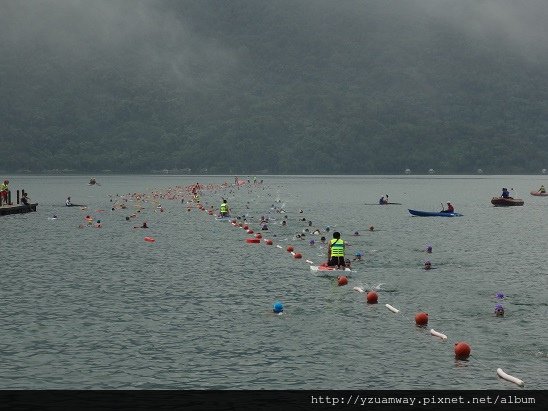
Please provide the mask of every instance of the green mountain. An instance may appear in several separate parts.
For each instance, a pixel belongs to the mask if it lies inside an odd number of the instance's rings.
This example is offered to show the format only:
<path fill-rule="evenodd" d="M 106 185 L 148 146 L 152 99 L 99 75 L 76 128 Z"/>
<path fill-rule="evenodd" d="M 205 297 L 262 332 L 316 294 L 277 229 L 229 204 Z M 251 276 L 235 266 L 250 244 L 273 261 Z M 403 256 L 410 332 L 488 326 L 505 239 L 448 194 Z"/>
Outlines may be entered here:
<path fill-rule="evenodd" d="M 432 168 L 439 173 L 474 173 L 480 168 L 486 173 L 537 173 L 548 165 L 548 16 L 548 2 L 537 1 L 490 0 L 340 1 L 328 0 L 191 0 L 153 1 L 137 0 L 28 0 L 4 0 L 0 17 L 0 170 L 5 172 L 52 170 L 134 172 L 169 169 L 228 174 L 259 173 L 340 174 L 401 173 L 408 168 L 419 174 Z"/>

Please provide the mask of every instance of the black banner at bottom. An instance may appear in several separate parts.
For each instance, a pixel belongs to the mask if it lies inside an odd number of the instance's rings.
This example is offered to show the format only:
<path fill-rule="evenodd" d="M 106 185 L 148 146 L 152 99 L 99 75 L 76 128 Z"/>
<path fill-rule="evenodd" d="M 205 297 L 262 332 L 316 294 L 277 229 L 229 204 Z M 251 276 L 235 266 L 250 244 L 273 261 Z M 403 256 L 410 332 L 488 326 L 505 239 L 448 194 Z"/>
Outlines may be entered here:
<path fill-rule="evenodd" d="M 111 410 L 137 410 L 141 409 L 162 410 L 174 409 L 223 411 L 228 410 L 334 410 L 344 409 L 379 410 L 405 409 L 446 410 L 527 410 L 546 409 L 547 405 L 548 391 L 532 391 L 522 390 L 500 391 L 452 391 L 448 390 L 432 391 L 395 390 L 391 391 L 297 391 L 291 390 L 245 391 L 202 390 L 184 391 L 162 391 L 158 390 L 144 391 L 38 391 L 23 391 L 0 391 L 0 404 L 3 409 L 14 409 L 67 410 L 76 409 Z"/>

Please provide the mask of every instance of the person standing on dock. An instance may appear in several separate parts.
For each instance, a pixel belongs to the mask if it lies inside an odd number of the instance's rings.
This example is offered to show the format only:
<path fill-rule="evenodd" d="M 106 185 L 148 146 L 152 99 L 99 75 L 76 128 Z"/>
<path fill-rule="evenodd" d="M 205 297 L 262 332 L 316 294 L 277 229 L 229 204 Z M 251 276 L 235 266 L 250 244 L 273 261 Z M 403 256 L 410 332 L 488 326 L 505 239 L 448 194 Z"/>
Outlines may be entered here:
<path fill-rule="evenodd" d="M 2 199 L 2 203 L 7 204 L 8 200 L 9 186 L 8 188 L 9 182 L 9 180 L 3 180 L 5 181 L 1 184 L 0 185 L 0 195 Z"/>

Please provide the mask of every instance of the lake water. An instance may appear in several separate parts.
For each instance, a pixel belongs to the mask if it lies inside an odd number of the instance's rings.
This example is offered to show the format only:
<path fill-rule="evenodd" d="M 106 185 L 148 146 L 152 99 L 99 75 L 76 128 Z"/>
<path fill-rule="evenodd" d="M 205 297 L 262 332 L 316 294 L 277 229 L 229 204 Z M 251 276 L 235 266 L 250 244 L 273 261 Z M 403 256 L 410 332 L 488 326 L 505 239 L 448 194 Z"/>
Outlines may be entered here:
<path fill-rule="evenodd" d="M 218 208 L 222 196 L 226 196 L 234 214 L 245 217 L 256 231 L 260 215 L 274 217 L 267 235 L 276 245 L 246 244 L 247 233 L 177 201 L 162 200 L 163 213 L 149 201 L 135 219 L 125 220 L 136 209 L 112 210 L 109 195 L 158 190 L 179 185 L 233 182 L 234 176 L 96 176 L 100 186 L 87 186 L 88 176 L 10 176 L 12 190 L 24 188 L 39 205 L 36 213 L 0 217 L 2 272 L 0 277 L 1 359 L 0 384 L 1 388 L 80 389 L 520 389 L 496 376 L 497 367 L 525 381 L 525 389 L 546 389 L 548 382 L 547 294 L 548 198 L 531 197 L 528 192 L 548 183 L 547 176 L 356 176 L 280 177 L 262 176 L 264 184 L 235 191 L 204 191 L 201 200 Z M 302 218 L 312 221 L 313 228 L 338 230 L 349 244 L 346 254 L 364 253 L 364 262 L 354 263 L 348 286 L 338 287 L 335 279 L 313 274 L 304 259 L 320 262 L 326 258 L 318 236 L 307 234 L 303 241 L 293 237 L 309 226 Z M 406 208 L 434 211 L 450 200 L 463 218 L 411 218 Z M 525 199 L 524 207 L 496 208 L 490 205 L 491 196 L 499 196 L 501 187 L 513 188 L 514 196 Z M 355 287 L 372 288 L 380 283 L 379 304 L 369 305 Z M 473 348 L 468 361 L 454 360 L 454 342 L 465 341 Z M 415 326 L 414 315 L 421 311 L 428 312 L 430 321 L 427 329 Z M 79 227 L 87 213 L 102 221 L 103 228 Z M 403 205 L 370 206 L 384 193 Z M 88 210 L 63 207 L 67 195 L 76 203 L 88 203 Z M 271 305 L 277 300 L 284 302 L 284 315 L 273 315 Z M 446 343 L 428 334 L 430 327 L 449 336 Z M 290 244 L 305 258 L 296 261 L 284 248 Z M 505 307 L 505 317 L 494 317 L 494 306 L 500 302 Z M 421 267 L 428 258 L 436 269 L 425 272 Z M 396 315 L 385 307 L 386 302 L 402 311 Z M 283 206 L 287 214 L 277 214 L 270 208 Z M 150 229 L 132 229 L 146 220 Z M 153 244 L 143 241 L 144 235 L 157 239 Z M 506 297 L 498 301 L 496 292 L 503 292 Z M 423 252 L 429 243 L 434 253 Z M 288 227 L 279 225 L 285 215 Z"/>

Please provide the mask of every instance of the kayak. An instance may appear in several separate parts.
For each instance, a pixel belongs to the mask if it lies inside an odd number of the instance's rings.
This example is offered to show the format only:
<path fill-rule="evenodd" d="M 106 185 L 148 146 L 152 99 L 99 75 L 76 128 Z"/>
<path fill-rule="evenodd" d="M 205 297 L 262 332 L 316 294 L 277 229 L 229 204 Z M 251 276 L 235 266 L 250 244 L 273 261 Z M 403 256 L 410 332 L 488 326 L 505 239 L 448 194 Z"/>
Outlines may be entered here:
<path fill-rule="evenodd" d="M 509 206 L 523 206 L 525 202 L 521 199 L 514 198 L 492 197 L 491 202 L 495 207 L 502 206 L 504 207 Z"/>
<path fill-rule="evenodd" d="M 343 269 L 337 269 L 336 267 L 332 266 L 317 266 L 311 265 L 310 267 L 311 271 L 317 272 L 322 271 L 327 271 L 344 272 L 342 271 L 350 272 L 353 270 L 349 269 L 351 268 L 345 267 L 343 271 Z"/>
<path fill-rule="evenodd" d="M 67 205 L 65 204 L 66 207 L 86 207 L 86 205 L 77 204 L 73 204 Z"/>
<path fill-rule="evenodd" d="M 530 194 L 534 196 L 548 196 L 548 193 L 543 193 L 536 191 L 531 191 Z"/>
<path fill-rule="evenodd" d="M 454 212 L 453 213 L 445 212 L 433 212 L 423 211 L 408 209 L 409 213 L 415 216 L 428 217 L 438 216 L 441 217 L 458 217 L 463 216 L 462 214 Z"/>

